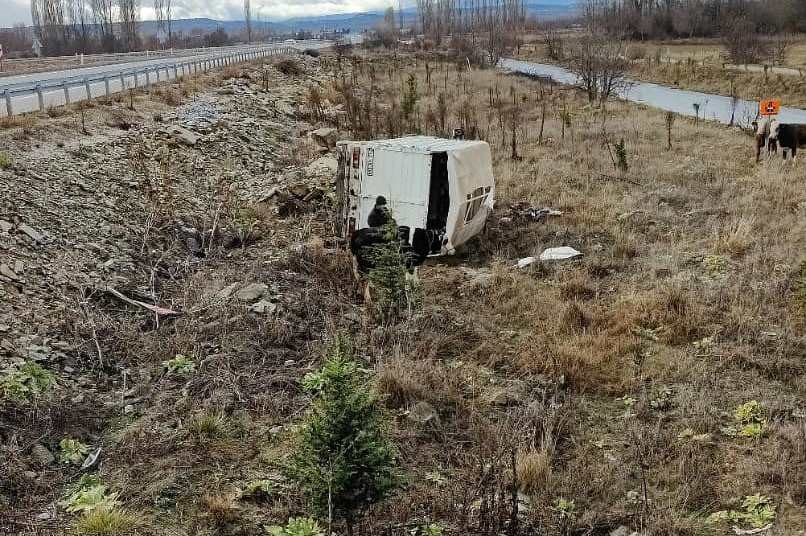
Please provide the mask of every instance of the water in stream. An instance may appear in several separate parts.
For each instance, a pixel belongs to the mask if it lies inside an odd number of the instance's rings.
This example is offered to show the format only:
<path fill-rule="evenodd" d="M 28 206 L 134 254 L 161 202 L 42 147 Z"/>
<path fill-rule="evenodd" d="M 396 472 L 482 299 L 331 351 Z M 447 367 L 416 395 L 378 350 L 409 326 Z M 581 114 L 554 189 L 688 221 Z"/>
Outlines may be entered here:
<path fill-rule="evenodd" d="M 697 115 L 701 118 L 718 121 L 728 125 L 734 117 L 734 124 L 746 126 L 757 116 L 758 102 L 737 99 L 734 109 L 733 100 L 729 97 L 673 88 L 651 83 L 635 81 L 629 81 L 627 87 L 619 92 L 619 96 L 625 100 L 693 117 Z M 577 76 L 565 69 L 557 66 L 510 59 L 501 59 L 498 66 L 509 71 L 534 76 L 550 78 L 560 84 L 573 85 L 577 83 Z M 806 110 L 794 108 L 782 107 L 779 119 L 784 123 L 797 123 L 806 124 Z"/>

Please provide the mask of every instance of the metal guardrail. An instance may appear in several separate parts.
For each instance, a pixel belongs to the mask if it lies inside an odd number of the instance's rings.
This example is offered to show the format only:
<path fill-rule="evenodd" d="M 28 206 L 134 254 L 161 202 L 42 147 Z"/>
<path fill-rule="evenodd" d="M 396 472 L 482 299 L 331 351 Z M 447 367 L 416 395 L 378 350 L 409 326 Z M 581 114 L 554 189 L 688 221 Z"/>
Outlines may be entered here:
<path fill-rule="evenodd" d="M 63 92 L 64 102 L 59 104 L 70 104 L 74 101 L 87 100 L 100 96 L 108 96 L 127 89 L 148 88 L 151 84 L 173 79 L 192 74 L 268 56 L 298 52 L 298 48 L 285 46 L 272 46 L 254 50 L 245 50 L 203 57 L 196 57 L 178 62 L 165 62 L 154 65 L 107 71 L 102 73 L 63 77 L 59 79 L 42 81 L 34 84 L 28 82 L 8 85 L 0 93 L 5 103 L 5 115 L 9 117 L 25 111 L 15 111 L 14 98 L 37 95 L 37 106 L 32 110 L 46 111 L 45 93 Z M 75 98 L 71 97 L 70 88 L 83 87 L 85 93 L 84 97 Z M 104 86 L 102 94 L 93 95 L 91 86 L 102 82 Z M 121 88 L 113 91 L 112 87 L 119 84 Z M 159 75 L 164 71 L 164 79 Z M 142 86 L 140 78 L 144 78 Z"/>

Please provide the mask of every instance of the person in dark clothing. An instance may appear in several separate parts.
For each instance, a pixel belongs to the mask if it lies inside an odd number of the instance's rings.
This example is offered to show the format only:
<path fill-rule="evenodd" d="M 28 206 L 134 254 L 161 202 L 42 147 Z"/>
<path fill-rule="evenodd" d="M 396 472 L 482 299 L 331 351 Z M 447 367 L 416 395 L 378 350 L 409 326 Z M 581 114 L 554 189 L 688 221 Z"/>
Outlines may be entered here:
<path fill-rule="evenodd" d="M 387 206 L 387 202 L 384 196 L 378 196 L 376 199 L 376 203 L 373 209 L 368 216 L 368 223 L 369 227 L 381 227 L 389 223 L 393 222 L 392 215 Z"/>

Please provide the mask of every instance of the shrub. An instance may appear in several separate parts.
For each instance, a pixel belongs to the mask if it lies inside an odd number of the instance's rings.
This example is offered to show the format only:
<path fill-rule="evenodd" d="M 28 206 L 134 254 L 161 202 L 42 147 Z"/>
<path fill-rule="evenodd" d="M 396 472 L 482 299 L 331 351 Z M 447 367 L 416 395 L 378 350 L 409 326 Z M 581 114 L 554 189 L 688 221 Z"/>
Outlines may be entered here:
<path fill-rule="evenodd" d="M 63 463 L 69 464 L 80 465 L 84 460 L 89 451 L 89 447 L 80 441 L 70 438 L 66 438 L 61 440 L 59 444 L 60 448 L 60 458 Z"/>
<path fill-rule="evenodd" d="M 3 152 L 0 152 L 0 169 L 4 170 L 9 169 L 12 165 L 12 161 L 8 154 Z"/>
<path fill-rule="evenodd" d="M 285 526 L 273 526 L 266 529 L 267 533 L 271 536 L 324 536 L 324 531 L 319 525 L 317 521 L 311 518 L 302 518 L 290 518 Z"/>
<path fill-rule="evenodd" d="M 627 48 L 627 55 L 628 59 L 633 60 L 641 60 L 647 58 L 647 52 L 645 46 L 633 44 Z"/>
<path fill-rule="evenodd" d="M 55 380 L 53 375 L 39 365 L 33 362 L 27 362 L 18 367 L 11 366 L 0 375 L 0 392 L 3 398 L 18 401 L 28 401 L 33 399 L 44 393 L 55 385 Z"/>
<path fill-rule="evenodd" d="M 616 160 L 615 165 L 618 170 L 625 173 L 628 171 L 629 167 L 625 142 L 623 138 L 614 145 L 615 156 Z"/>
<path fill-rule="evenodd" d="M 527 453 L 518 460 L 516 467 L 516 472 L 519 486 L 522 491 L 531 494 L 535 494 L 546 488 L 551 468 L 550 465 L 550 459 L 548 451 L 542 450 L 532 450 Z"/>
<path fill-rule="evenodd" d="M 198 440 L 215 438 L 222 434 L 224 430 L 226 422 L 225 417 L 221 414 L 207 411 L 198 413 L 191 418 L 187 428 Z"/>
<path fill-rule="evenodd" d="M 372 262 L 372 267 L 367 274 L 370 286 L 375 292 L 378 312 L 384 317 L 392 318 L 404 311 L 410 312 L 421 304 L 420 289 L 415 280 L 409 277 L 406 267 L 406 257 L 399 241 L 391 238 L 396 234 L 395 225 L 391 225 L 386 229 L 388 240 L 370 247 L 368 255 Z"/>
<path fill-rule="evenodd" d="M 110 509 L 99 508 L 91 511 L 85 512 L 80 516 L 74 525 L 73 532 L 76 536 L 121 536 L 130 532 L 137 527 L 138 522 L 136 517 L 116 508 Z"/>
<path fill-rule="evenodd" d="M 195 365 L 194 361 L 181 354 L 177 354 L 174 358 L 165 361 L 161 364 L 168 374 L 185 375 L 191 374 L 195 369 Z"/>
<path fill-rule="evenodd" d="M 70 513 L 89 512 L 98 509 L 110 511 L 114 510 L 119 504 L 117 493 L 107 493 L 107 487 L 102 483 L 97 475 L 90 475 L 84 474 L 77 484 L 68 489 L 68 495 L 58 504 Z"/>
<path fill-rule="evenodd" d="M 408 119 L 414 114 L 418 99 L 417 80 L 414 74 L 410 74 L 407 79 L 406 85 L 401 104 L 401 109 L 405 118 Z"/>
<path fill-rule="evenodd" d="M 735 424 L 731 426 L 727 426 L 722 429 L 723 433 L 730 436 L 737 436 L 753 438 L 760 438 L 766 431 L 767 424 L 766 413 L 764 406 L 756 400 L 751 400 L 737 407 L 734 412 L 734 418 Z"/>
<path fill-rule="evenodd" d="M 290 59 L 284 59 L 280 61 L 276 64 L 276 68 L 282 73 L 286 75 L 292 76 L 296 76 L 302 74 L 302 70 L 296 61 Z"/>
<path fill-rule="evenodd" d="M 776 506 L 770 498 L 759 494 L 744 497 L 742 504 L 742 510 L 719 511 L 712 514 L 707 518 L 707 522 L 712 525 L 733 524 L 737 524 L 748 525 L 754 529 L 760 529 L 774 523 L 776 512 Z M 747 533 L 755 532 L 757 531 L 747 531 Z"/>
<path fill-rule="evenodd" d="M 304 54 L 311 57 L 316 58 L 320 57 L 320 53 L 318 50 L 314 49 L 305 49 L 303 53 Z"/>
<path fill-rule="evenodd" d="M 351 343 L 345 336 L 337 336 L 328 351 L 324 366 L 319 372 L 306 375 L 303 381 L 303 388 L 314 396 L 312 405 L 300 429 L 296 448 L 288 468 L 289 476 L 295 481 L 316 510 L 329 518 L 341 518 L 346 522 L 349 534 L 356 514 L 386 496 L 397 484 L 395 469 L 395 450 L 387 436 L 385 418 L 374 394 L 370 390 L 364 370 L 354 361 Z"/>
<path fill-rule="evenodd" d="M 794 289 L 795 302 L 801 314 L 806 318 L 806 261 L 802 261 L 799 268 L 799 272 L 796 278 Z"/>

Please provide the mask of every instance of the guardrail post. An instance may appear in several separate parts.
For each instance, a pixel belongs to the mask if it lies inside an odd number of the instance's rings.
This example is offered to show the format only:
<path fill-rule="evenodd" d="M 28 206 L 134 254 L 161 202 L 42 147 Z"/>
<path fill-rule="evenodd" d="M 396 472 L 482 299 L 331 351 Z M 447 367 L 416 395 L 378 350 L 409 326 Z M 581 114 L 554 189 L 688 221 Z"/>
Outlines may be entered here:
<path fill-rule="evenodd" d="M 121 91 L 125 91 L 126 88 L 125 77 L 123 72 L 121 72 L 120 75 Z"/>
<path fill-rule="evenodd" d="M 37 95 L 38 99 L 38 103 L 40 112 L 44 112 L 45 111 L 44 100 L 43 92 L 40 84 L 37 84 L 35 88 Z"/>
<path fill-rule="evenodd" d="M 105 97 L 109 97 L 111 92 L 110 89 L 110 85 L 109 76 L 105 74 L 104 78 L 105 92 Z"/>
<path fill-rule="evenodd" d="M 145 78 L 146 76 L 145 86 L 147 89 L 150 85 L 150 73 L 148 69 L 146 67 L 145 72 Z"/>
<path fill-rule="evenodd" d="M 66 82 L 63 82 L 62 84 L 65 100 L 65 105 L 69 105 L 71 103 L 70 99 L 69 88 Z"/>
<path fill-rule="evenodd" d="M 5 88 L 4 93 L 7 116 L 10 117 L 13 115 L 13 111 L 12 106 L 10 90 L 6 89 Z"/>
<path fill-rule="evenodd" d="M 87 96 L 87 100 L 91 100 L 92 98 L 91 89 L 89 81 L 86 77 L 84 80 L 84 83 Z"/>
<path fill-rule="evenodd" d="M 175 80 L 179 78 L 178 69 L 177 65 L 175 64 L 173 65 L 174 73 L 174 78 Z"/>
<path fill-rule="evenodd" d="M 136 90 L 139 86 L 138 73 L 139 72 L 135 71 L 133 73 L 134 85 L 134 87 Z"/>

